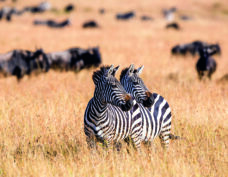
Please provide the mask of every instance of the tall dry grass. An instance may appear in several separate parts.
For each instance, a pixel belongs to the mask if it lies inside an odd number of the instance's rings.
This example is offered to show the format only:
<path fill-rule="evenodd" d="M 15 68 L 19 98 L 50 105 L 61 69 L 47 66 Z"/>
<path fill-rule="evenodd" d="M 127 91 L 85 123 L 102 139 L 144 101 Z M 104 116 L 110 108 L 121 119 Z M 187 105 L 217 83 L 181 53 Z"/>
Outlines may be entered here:
<path fill-rule="evenodd" d="M 217 80 L 227 73 L 228 61 L 228 27 L 227 4 L 226 0 L 218 1 L 185 1 L 181 3 L 177 1 L 123 1 L 118 0 L 112 1 L 108 0 L 84 1 L 80 0 L 76 2 L 77 6 L 76 11 L 71 14 L 58 13 L 54 14 L 50 12 L 38 15 L 31 15 L 27 14 L 21 17 L 14 18 L 12 24 L 1 20 L 0 37 L 0 51 L 4 53 L 15 48 L 32 49 L 36 47 L 43 47 L 47 52 L 61 50 L 74 46 L 85 47 L 99 45 L 101 51 L 104 64 L 120 64 L 122 69 L 133 63 L 137 66 L 145 65 L 142 77 L 151 91 L 156 92 L 164 96 L 171 106 L 173 117 L 172 126 L 172 132 L 184 138 L 179 141 L 172 141 L 168 151 L 164 153 L 157 138 L 151 148 L 143 147 L 141 155 L 132 150 L 128 153 L 125 145 L 120 153 L 113 152 L 112 148 L 105 152 L 100 147 L 98 152 L 90 152 L 87 148 L 83 127 L 83 121 L 84 111 L 89 100 L 93 96 L 94 86 L 91 77 L 94 69 L 84 70 L 76 74 L 71 72 L 61 73 L 52 71 L 38 76 L 26 77 L 19 83 L 13 78 L 0 78 L 0 176 L 181 176 L 228 176 L 228 82 L 217 82 Z M 196 58 L 178 58 L 170 56 L 170 50 L 172 46 L 178 43 L 190 42 L 197 39 L 205 40 L 212 43 L 219 42 L 222 48 L 222 55 L 215 58 L 218 64 L 218 68 L 211 81 L 198 82 L 195 68 Z M 182 31 L 164 30 L 165 22 L 162 18 L 161 9 L 175 5 L 180 9 L 180 12 L 192 15 L 194 20 L 187 22 L 181 22 Z M 49 29 L 45 27 L 34 27 L 31 22 L 36 18 L 56 18 L 60 20 L 66 17 L 72 17 L 72 26 L 61 30 Z M 127 22 L 117 22 L 114 17 L 115 13 L 135 9 L 138 15 L 147 14 L 155 18 L 154 22 L 141 22 L 138 17 Z M 103 28 L 91 30 L 82 30 L 81 23 L 89 19 L 96 19 Z M 60 8 L 67 3 L 66 1 L 52 0 L 53 5 Z M 22 7 L 26 4 L 33 4 L 39 1 L 18 1 L 18 6 Z M 107 8 L 107 13 L 103 15 L 98 14 L 98 9 L 102 7 Z"/>

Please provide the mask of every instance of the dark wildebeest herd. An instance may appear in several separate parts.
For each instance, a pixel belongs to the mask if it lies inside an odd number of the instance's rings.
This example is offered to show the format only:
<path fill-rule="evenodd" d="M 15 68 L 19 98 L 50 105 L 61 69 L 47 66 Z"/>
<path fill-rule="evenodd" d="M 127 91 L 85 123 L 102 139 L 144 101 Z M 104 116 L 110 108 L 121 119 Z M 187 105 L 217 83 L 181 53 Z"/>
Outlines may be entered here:
<path fill-rule="evenodd" d="M 71 48 L 67 50 L 58 52 L 45 53 L 41 48 L 33 52 L 28 50 L 14 50 L 9 52 L 5 54 L 0 54 L 0 74 L 4 76 L 16 76 L 19 81 L 23 76 L 32 74 L 33 73 L 47 72 L 51 69 L 63 71 L 73 71 L 77 72 L 84 68 L 88 68 L 93 66 L 98 67 L 101 63 L 101 56 L 98 46 L 93 48 L 86 49 L 76 48 Z"/>
<path fill-rule="evenodd" d="M 25 13 L 27 12 L 34 13 L 41 13 L 47 11 L 51 9 L 51 4 L 47 2 L 43 2 L 39 4 L 34 6 L 27 6 L 19 10 L 15 8 L 9 7 L 3 7 L 0 11 L 0 19 L 1 19 L 5 18 L 7 21 L 11 21 L 13 15 L 14 16 L 20 16 Z"/>
<path fill-rule="evenodd" d="M 100 65 L 102 61 L 100 52 L 99 47 L 95 47 L 84 49 L 77 47 L 73 47 L 66 50 L 62 51 L 46 53 L 43 49 L 39 49 L 34 51 L 17 49 L 10 51 L 6 53 L 0 54 L 0 75 L 5 77 L 10 76 L 15 76 L 19 80 L 23 78 L 23 76 L 28 75 L 35 73 L 48 72 L 50 69 L 64 71 L 72 71 L 76 72 L 81 70 L 85 68 L 96 67 Z M 0 9 L 0 20 L 5 19 L 10 22 L 13 16 L 20 16 L 26 13 L 43 13 L 47 11 L 58 11 L 53 8 L 49 2 L 41 2 L 40 4 L 31 6 L 27 6 L 23 8 L 19 9 L 12 7 L 4 7 Z M 53 28 L 62 28 L 71 24 L 71 20 L 67 19 L 58 22 L 52 19 L 46 20 L 34 20 L 34 25 L 44 25 Z M 68 4 L 63 10 L 67 13 L 72 12 L 75 8 L 73 4 Z M 86 25 L 89 27 L 92 25 L 93 27 L 98 26 L 94 23 L 90 22 Z"/>
<path fill-rule="evenodd" d="M 46 53 L 41 49 L 35 51 L 21 50 L 13 50 L 5 54 L 1 54 L 0 59 L 0 73 L 5 76 L 14 75 L 20 80 L 24 75 L 29 75 L 35 71 L 39 71 L 46 72 L 50 69 L 71 70 L 77 71 L 83 68 L 94 66 L 98 66 L 101 62 L 101 56 L 98 48 L 85 49 L 75 48 L 71 48 L 65 51 Z M 194 56 L 199 55 L 199 59 L 195 66 L 200 80 L 202 79 L 205 74 L 210 80 L 212 75 L 216 70 L 216 61 L 212 57 L 212 55 L 222 53 L 219 44 L 210 44 L 198 40 L 191 43 L 183 44 L 174 46 L 171 51 L 173 55 L 185 56 L 190 55 Z M 47 11 L 55 12 L 59 11 L 48 2 L 42 2 L 39 4 L 30 6 L 26 6 L 20 9 L 13 7 L 4 7 L 0 9 L 0 20 L 5 18 L 7 21 L 11 21 L 13 16 L 20 16 L 25 13 L 43 13 Z M 163 17 L 166 19 L 166 29 L 173 29 L 177 30 L 182 29 L 179 24 L 175 21 L 175 17 L 179 10 L 175 7 L 170 7 L 172 8 L 162 10 Z M 51 28 L 61 28 L 72 25 L 72 21 L 68 19 L 57 21 L 53 19 L 39 20 L 41 19 L 34 19 L 33 24 L 37 26 L 47 26 Z M 137 13 L 132 10 L 115 14 L 116 21 L 128 21 L 137 17 Z M 94 20 L 89 20 L 82 23 L 82 28 L 100 28 L 101 26 Z M 68 13 L 72 12 L 75 8 L 74 4 L 67 4 L 61 11 Z M 193 20 L 192 17 L 185 14 L 179 14 L 179 19 L 184 21 Z M 146 15 L 141 15 L 140 17 L 141 21 L 154 21 L 153 17 Z M 109 11 L 101 7 L 98 12 L 103 15 Z"/>
<path fill-rule="evenodd" d="M 51 4 L 48 2 L 41 2 L 40 4 L 31 6 L 27 6 L 21 9 L 20 10 L 14 7 L 3 7 L 0 11 L 0 20 L 5 18 L 7 21 L 11 21 L 13 16 L 20 16 L 24 14 L 25 13 L 34 13 L 32 14 L 38 13 L 42 13 L 48 11 L 57 11 L 56 9 L 52 8 Z M 45 25 L 52 28 L 61 28 L 67 26 L 71 24 L 69 19 L 66 19 L 60 22 L 56 21 L 52 19 L 49 19 L 45 20 L 34 20 L 33 24 L 36 25 Z M 68 13 L 74 10 L 75 9 L 73 4 L 69 4 L 64 8 L 64 12 Z"/>

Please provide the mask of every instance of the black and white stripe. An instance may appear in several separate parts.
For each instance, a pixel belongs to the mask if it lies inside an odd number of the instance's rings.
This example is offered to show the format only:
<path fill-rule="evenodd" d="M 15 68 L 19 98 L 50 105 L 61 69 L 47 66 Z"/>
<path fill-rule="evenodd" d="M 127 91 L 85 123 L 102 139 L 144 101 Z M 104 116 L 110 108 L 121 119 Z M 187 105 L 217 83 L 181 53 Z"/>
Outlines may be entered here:
<path fill-rule="evenodd" d="M 142 132 L 142 120 L 141 113 L 139 109 L 139 106 L 125 90 L 118 80 L 114 77 L 115 73 L 118 69 L 118 67 L 114 68 L 112 67 L 101 67 L 101 69 L 93 73 L 93 80 L 95 84 L 94 96 L 89 102 L 85 111 L 84 118 L 84 129 L 87 141 L 90 147 L 96 147 L 96 141 L 99 141 L 103 143 L 107 146 L 112 142 L 117 142 L 123 139 L 130 137 L 135 147 L 138 148 L 140 147 Z"/>
<path fill-rule="evenodd" d="M 130 67 L 123 70 L 120 77 L 120 81 L 123 86 L 127 92 L 131 94 L 135 99 L 138 104 L 139 102 L 140 111 L 142 115 L 142 124 L 143 126 L 142 141 L 146 142 L 151 141 L 156 137 L 159 136 L 161 143 L 164 148 L 168 148 L 169 144 L 171 125 L 171 121 L 172 117 L 171 114 L 171 110 L 168 103 L 161 95 L 154 93 L 152 94 L 147 88 L 144 84 L 142 80 L 139 76 L 143 69 L 141 66 L 138 70 L 134 69 L 133 65 L 130 66 Z"/>

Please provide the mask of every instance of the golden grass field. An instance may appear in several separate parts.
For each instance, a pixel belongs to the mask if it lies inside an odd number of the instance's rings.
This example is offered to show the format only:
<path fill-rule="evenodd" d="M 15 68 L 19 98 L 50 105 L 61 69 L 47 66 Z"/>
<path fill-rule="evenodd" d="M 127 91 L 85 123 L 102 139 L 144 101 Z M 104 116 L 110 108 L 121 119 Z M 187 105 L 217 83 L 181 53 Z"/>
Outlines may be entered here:
<path fill-rule="evenodd" d="M 133 63 L 138 67 L 142 65 L 145 66 L 142 76 L 145 83 L 151 91 L 163 95 L 169 103 L 172 110 L 172 132 L 184 138 L 178 141 L 171 141 L 169 151 L 164 151 L 161 147 L 157 138 L 150 149 L 143 147 L 141 155 L 133 150 L 128 153 L 125 146 L 119 154 L 111 149 L 107 151 L 99 150 L 98 152 L 92 153 L 88 150 L 83 129 L 84 112 L 88 102 L 93 95 L 94 87 L 92 79 L 92 72 L 97 69 L 83 70 L 76 74 L 72 72 L 58 72 L 52 71 L 37 76 L 25 77 L 18 83 L 14 77 L 0 78 L 0 176 L 38 176 L 95 176 L 99 177 L 116 176 L 133 176 L 137 177 L 146 176 L 160 176 L 199 177 L 203 176 L 216 177 L 228 177 L 228 82 L 217 82 L 220 78 L 228 72 L 228 0 L 188 0 L 181 2 L 177 0 L 170 1 L 128 0 L 123 1 L 119 0 L 74 0 L 77 9 L 70 14 L 47 12 L 43 14 L 33 15 L 28 13 L 20 17 L 15 17 L 10 24 L 4 20 L 0 21 L 0 52 L 5 53 L 13 49 L 33 49 L 41 47 L 47 52 L 63 50 L 75 46 L 84 48 L 99 46 L 104 64 L 120 65 L 122 69 Z M 210 81 L 200 82 L 197 77 L 195 66 L 197 58 L 188 57 L 184 58 L 171 56 L 170 51 L 171 47 L 179 43 L 187 43 L 197 39 L 213 43 L 219 43 L 222 49 L 222 56 L 215 56 L 218 65 L 217 70 Z M 182 31 L 168 30 L 164 28 L 166 23 L 161 14 L 161 8 L 167 8 L 175 6 L 179 9 L 179 14 L 185 14 L 194 17 L 192 21 L 178 21 L 182 27 Z M 61 29 L 52 29 L 42 26 L 33 26 L 33 20 L 51 18 L 61 20 L 68 17 L 72 18 L 72 26 Z M 135 10 L 137 17 L 124 23 L 115 19 L 115 13 Z M 93 18 L 101 25 L 101 29 L 81 29 L 82 22 Z M 20 1 L 15 4 L 8 0 L 4 3 L 0 3 L 1 8 L 5 4 L 21 7 L 38 3 L 38 0 Z M 71 1 L 49 0 L 55 8 L 61 8 Z M 143 14 L 154 16 L 154 22 L 143 22 L 138 17 Z M 104 8 L 108 11 L 103 15 L 98 13 L 98 8 Z"/>

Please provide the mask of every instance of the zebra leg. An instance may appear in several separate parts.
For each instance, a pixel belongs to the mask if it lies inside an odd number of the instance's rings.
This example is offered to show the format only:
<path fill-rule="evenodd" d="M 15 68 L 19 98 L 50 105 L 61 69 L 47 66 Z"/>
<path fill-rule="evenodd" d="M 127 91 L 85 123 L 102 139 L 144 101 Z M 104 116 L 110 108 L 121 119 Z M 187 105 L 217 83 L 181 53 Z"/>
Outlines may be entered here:
<path fill-rule="evenodd" d="M 120 142 L 114 142 L 114 147 L 113 145 L 114 150 L 117 150 L 118 152 L 121 151 L 122 147 L 122 143 Z"/>
<path fill-rule="evenodd" d="M 164 149 L 168 149 L 170 141 L 170 137 L 171 133 L 170 131 L 171 127 L 171 122 L 163 127 L 162 128 L 159 136 L 161 144 L 161 145 Z"/>
<path fill-rule="evenodd" d="M 143 141 L 144 146 L 147 146 L 145 147 L 150 148 L 152 146 L 152 142 L 150 141 Z"/>
<path fill-rule="evenodd" d="M 113 141 L 113 135 L 108 135 L 110 136 L 106 136 L 102 138 L 100 137 L 95 137 L 98 139 L 96 140 L 102 143 L 102 145 L 103 149 L 108 150 L 108 148 Z"/>
<path fill-rule="evenodd" d="M 160 140 L 161 144 L 161 145 L 163 148 L 164 149 L 168 149 L 170 140 L 169 135 L 159 135 Z"/>
<path fill-rule="evenodd" d="M 84 130 L 86 136 L 86 140 L 88 147 L 88 148 L 92 149 L 96 149 L 97 148 L 96 145 L 96 137 L 91 129 L 86 126 L 85 125 Z"/>
<path fill-rule="evenodd" d="M 134 148 L 139 151 L 141 150 L 141 142 L 142 132 L 137 132 L 132 135 L 131 136 L 130 141 L 131 141 Z"/>
<path fill-rule="evenodd" d="M 88 146 L 90 149 L 97 149 L 96 144 L 96 140 L 94 136 L 87 136 L 86 139 Z"/>
<path fill-rule="evenodd" d="M 104 140 L 102 141 L 103 147 L 104 149 L 108 149 L 109 145 L 110 147 L 111 141 L 109 140 Z"/>

